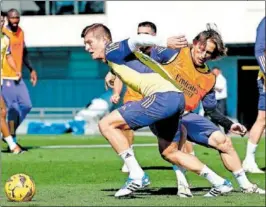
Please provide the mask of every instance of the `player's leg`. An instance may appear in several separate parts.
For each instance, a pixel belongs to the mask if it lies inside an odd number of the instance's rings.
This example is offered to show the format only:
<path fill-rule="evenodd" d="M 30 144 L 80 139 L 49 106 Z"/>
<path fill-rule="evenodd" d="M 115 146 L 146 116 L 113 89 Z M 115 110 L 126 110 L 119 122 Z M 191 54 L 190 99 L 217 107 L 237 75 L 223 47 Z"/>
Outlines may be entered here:
<path fill-rule="evenodd" d="M 177 140 L 176 133 L 172 134 L 170 133 L 177 130 L 179 125 L 174 125 L 180 121 L 174 117 L 174 120 L 169 119 L 164 122 L 160 122 L 156 123 L 156 125 L 151 128 L 155 133 L 159 140 L 159 149 L 162 156 L 165 160 L 175 165 L 179 165 L 190 171 L 191 171 L 207 179 L 214 187 L 211 189 L 210 194 L 212 196 L 218 196 L 218 195 L 230 192 L 233 189 L 231 183 L 218 175 L 213 171 L 205 165 L 196 157 L 190 154 L 185 153 L 179 150 L 178 149 L 178 143 L 173 141 L 173 136 Z M 162 130 L 166 128 L 169 130 Z"/>
<path fill-rule="evenodd" d="M 149 184 L 149 180 L 147 176 L 139 165 L 136 159 L 127 137 L 125 136 L 124 131 L 132 129 L 134 130 L 152 124 L 155 119 L 145 112 L 152 112 L 157 105 L 156 103 L 157 99 L 155 93 L 153 96 L 147 97 L 140 101 L 128 103 L 104 117 L 99 123 L 99 127 L 102 134 L 109 142 L 117 153 L 119 154 L 127 166 L 129 170 L 129 177 L 127 182 L 125 186 L 120 189 L 115 195 L 117 197 L 128 195 L 137 190 Z"/>
<path fill-rule="evenodd" d="M 173 164 L 173 169 L 175 173 L 177 181 L 177 190 L 178 188 L 177 195 L 180 197 L 193 197 L 192 193 L 191 193 L 189 185 L 185 175 L 186 171 L 186 169 L 180 166 L 174 165 Z M 191 150 L 191 148 L 187 148 L 190 146 L 186 143 L 188 142 L 186 138 L 187 138 L 187 133 L 186 129 L 182 124 L 181 126 L 181 135 L 178 146 L 178 149 L 185 153 L 186 153 L 190 154 Z M 177 141 L 177 143 L 179 138 L 177 135 L 177 140 L 174 140 L 174 142 Z"/>
<path fill-rule="evenodd" d="M 127 87 L 126 91 L 123 98 L 123 102 L 124 104 L 129 103 L 135 101 L 139 101 L 143 99 L 143 96 L 129 87 Z M 130 146 L 133 152 L 134 152 L 133 146 L 134 140 L 134 131 L 132 130 L 126 130 L 125 129 L 124 134 L 128 139 Z M 124 163 L 121 169 L 122 172 L 124 173 L 128 173 L 129 171 L 125 163 Z"/>
<path fill-rule="evenodd" d="M 101 133 L 108 141 L 116 152 L 122 159 L 126 164 L 129 170 L 129 176 L 125 184 L 120 190 L 116 192 L 115 197 L 120 197 L 128 195 L 139 189 L 143 187 L 144 180 L 147 180 L 149 183 L 149 179 L 140 166 L 134 155 L 127 139 L 121 131 L 131 128 L 130 127 L 125 120 L 124 116 L 128 114 L 121 114 L 117 109 L 103 118 L 99 123 L 99 128 Z"/>
<path fill-rule="evenodd" d="M 130 130 L 123 130 L 123 133 L 125 137 L 127 137 L 130 147 L 131 148 L 133 153 L 134 153 L 133 145 L 134 141 L 134 131 L 129 129 Z M 121 169 L 122 172 L 124 173 L 128 173 L 129 171 L 129 170 L 126 164 L 124 163 Z"/>
<path fill-rule="evenodd" d="M 133 102 L 126 104 L 115 111 L 108 115 L 100 121 L 99 125 L 101 133 L 106 137 L 112 146 L 115 150 L 122 158 L 126 164 L 129 170 L 129 177 L 127 182 L 125 186 L 118 191 L 115 195 L 117 197 L 125 196 L 149 184 L 149 180 L 137 162 L 135 157 L 129 144 L 128 139 L 124 135 L 121 130 L 130 129 L 136 130 L 143 127 L 151 125 L 157 121 L 173 115 L 179 110 L 180 105 L 172 100 L 177 100 L 182 99 L 182 106 L 184 109 L 184 97 L 182 93 L 172 92 L 167 92 L 163 93 L 156 93 L 150 96 L 146 97 L 142 100 L 137 102 Z"/>
<path fill-rule="evenodd" d="M 195 155 L 194 148 L 193 147 L 193 143 L 187 140 L 186 141 L 184 144 L 184 152 L 189 153 L 187 154 Z"/>
<path fill-rule="evenodd" d="M 1 130 L 3 137 L 4 141 L 8 144 L 9 149 L 15 154 L 18 154 L 23 152 L 20 148 L 14 141 L 11 135 L 10 134 L 8 126 L 6 122 L 6 109 L 4 101 L 2 97 L 3 96 L 0 96 L 0 100 L 1 118 Z"/>
<path fill-rule="evenodd" d="M 5 80 L 4 78 L 2 88 L 2 95 L 7 107 L 8 115 L 8 122 L 9 130 L 13 138 L 15 137 L 15 131 L 17 127 L 19 124 L 19 117 L 20 109 L 19 105 L 17 101 L 17 92 L 16 88 L 17 88 L 14 80 Z M 15 138 L 14 141 L 16 142 Z"/>
<path fill-rule="evenodd" d="M 232 172 L 238 183 L 241 188 L 242 192 L 248 193 L 252 193 L 265 194 L 265 190 L 263 190 L 257 187 L 257 185 L 252 184 L 248 179 L 245 172 L 243 168 L 239 157 L 232 144 L 231 138 L 225 135 L 220 131 L 215 131 L 210 135 L 209 140 L 209 145 L 219 150 L 221 158 L 225 167 L 230 171 Z"/>
<path fill-rule="evenodd" d="M 252 189 L 254 193 L 265 193 L 265 191 L 258 188 L 251 184 L 246 175 L 242 167 L 239 157 L 232 144 L 231 138 L 230 138 L 225 135 L 210 121 L 204 117 L 192 113 L 182 118 L 183 124 L 187 128 L 188 132 L 188 137 L 190 140 L 207 147 L 211 147 L 219 151 L 222 160 L 224 165 L 229 171 L 233 173 L 233 174 L 240 186 L 243 191 L 246 191 Z"/>
<path fill-rule="evenodd" d="M 22 79 L 17 83 L 16 91 L 17 89 L 17 97 L 19 108 L 19 122 L 15 129 L 16 131 L 17 129 L 26 117 L 27 115 L 30 111 L 32 107 L 32 105 L 29 93 L 26 85 Z"/>
<path fill-rule="evenodd" d="M 262 79 L 258 80 L 259 94 L 258 113 L 257 118 L 255 122 L 250 131 L 249 135 L 248 144 L 247 142 L 246 156 L 243 162 L 243 166 L 245 171 L 252 173 L 264 173 L 264 171 L 260 170 L 255 160 L 255 155 L 256 149 L 264 130 L 265 130 L 266 118 L 265 114 L 266 108 L 265 97 L 266 99 L 266 93 L 264 90 L 263 92 L 263 87 L 262 82 L 261 84 Z"/>

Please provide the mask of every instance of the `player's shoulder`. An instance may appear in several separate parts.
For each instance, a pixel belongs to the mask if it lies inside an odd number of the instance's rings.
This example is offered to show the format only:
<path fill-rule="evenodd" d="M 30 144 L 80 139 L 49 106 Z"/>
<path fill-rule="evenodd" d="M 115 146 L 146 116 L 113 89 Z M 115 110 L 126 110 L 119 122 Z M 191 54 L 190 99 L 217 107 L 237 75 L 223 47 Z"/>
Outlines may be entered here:
<path fill-rule="evenodd" d="M 106 55 L 107 55 L 111 52 L 117 50 L 120 46 L 120 42 L 113 42 L 115 43 L 111 43 L 107 45 L 105 51 Z"/>
<path fill-rule="evenodd" d="M 118 63 L 122 63 L 124 58 L 129 54 L 129 50 L 127 42 L 127 39 L 121 41 L 108 44 L 105 49 L 105 54 L 107 61 L 110 61 Z"/>
<path fill-rule="evenodd" d="M 156 46 L 154 47 L 153 47 L 155 52 L 158 54 L 162 53 L 162 52 L 167 50 L 167 48 L 166 47 Z"/>

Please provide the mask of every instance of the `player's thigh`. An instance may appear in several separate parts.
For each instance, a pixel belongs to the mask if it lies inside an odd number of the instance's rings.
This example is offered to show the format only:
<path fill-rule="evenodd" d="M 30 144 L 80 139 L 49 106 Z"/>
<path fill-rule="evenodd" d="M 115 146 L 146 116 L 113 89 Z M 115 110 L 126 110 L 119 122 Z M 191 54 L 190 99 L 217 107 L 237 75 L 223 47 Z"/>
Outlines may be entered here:
<path fill-rule="evenodd" d="M 26 106 L 26 107 L 30 108 L 32 107 L 32 103 L 30 97 L 28 89 L 26 85 L 22 79 L 21 79 L 17 85 L 16 89 L 18 93 L 17 94 L 18 100 L 20 105 Z"/>
<path fill-rule="evenodd" d="M 182 120 L 182 124 L 184 125 L 187 130 L 187 139 L 192 142 L 199 144 L 203 146 L 209 147 L 213 147 L 214 146 L 210 145 L 209 140 L 210 136 L 215 132 L 221 132 L 219 128 L 213 123 L 208 119 L 204 117 L 194 113 L 190 113 L 183 116 Z"/>
<path fill-rule="evenodd" d="M 9 108 L 13 108 L 15 107 L 18 99 L 17 98 L 17 92 L 15 82 L 14 80 L 5 80 L 4 78 L 2 88 L 2 95 L 8 109 Z"/>
<path fill-rule="evenodd" d="M 210 147 L 214 148 L 219 150 L 226 151 L 226 149 L 224 149 L 224 145 L 227 143 L 231 142 L 230 138 L 225 135 L 225 134 L 220 131 L 216 131 L 214 132 L 209 136 L 208 143 Z"/>
<path fill-rule="evenodd" d="M 108 114 L 101 119 L 99 123 L 100 130 L 105 130 L 107 127 L 118 128 L 122 130 L 125 130 L 129 129 L 129 128 L 125 120 L 121 115 L 118 110 L 115 110 Z"/>
<path fill-rule="evenodd" d="M 181 114 L 177 113 L 176 114 L 170 117 L 159 121 L 151 125 L 150 128 L 153 133 L 158 139 L 159 146 L 159 150 L 161 154 L 170 149 L 175 145 L 178 146 L 179 143 L 181 138 L 181 120 L 180 115 Z"/>

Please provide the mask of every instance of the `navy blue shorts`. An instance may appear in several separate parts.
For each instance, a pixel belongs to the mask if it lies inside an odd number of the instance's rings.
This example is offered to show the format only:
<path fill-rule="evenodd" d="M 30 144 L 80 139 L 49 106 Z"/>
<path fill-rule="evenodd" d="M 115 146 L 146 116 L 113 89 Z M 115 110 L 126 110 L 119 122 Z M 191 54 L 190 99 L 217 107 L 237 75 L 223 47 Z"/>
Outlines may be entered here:
<path fill-rule="evenodd" d="M 258 85 L 259 93 L 258 108 L 258 110 L 265 111 L 266 111 L 266 105 L 265 101 L 266 103 L 265 97 L 266 99 L 266 93 L 265 89 L 263 85 L 264 85 L 264 81 L 265 80 L 261 79 L 257 81 Z"/>
<path fill-rule="evenodd" d="M 173 140 L 174 136 L 178 129 L 179 123 L 178 125 L 180 115 L 183 113 L 185 105 L 185 101 L 183 93 L 173 92 L 166 92 L 162 93 L 156 93 L 150 96 L 146 97 L 140 101 L 133 102 L 129 102 L 124 105 L 118 109 L 119 112 L 122 116 L 131 129 L 136 130 L 143 127 L 150 126 L 153 133 L 157 136 L 162 138 L 168 136 L 172 135 L 171 139 Z"/>
<path fill-rule="evenodd" d="M 192 142 L 208 147 L 210 147 L 208 141 L 209 137 L 212 133 L 216 131 L 220 131 L 220 129 L 213 123 L 208 119 L 204 117 L 194 113 L 188 113 L 182 117 L 182 123 L 187 130 L 187 139 Z"/>

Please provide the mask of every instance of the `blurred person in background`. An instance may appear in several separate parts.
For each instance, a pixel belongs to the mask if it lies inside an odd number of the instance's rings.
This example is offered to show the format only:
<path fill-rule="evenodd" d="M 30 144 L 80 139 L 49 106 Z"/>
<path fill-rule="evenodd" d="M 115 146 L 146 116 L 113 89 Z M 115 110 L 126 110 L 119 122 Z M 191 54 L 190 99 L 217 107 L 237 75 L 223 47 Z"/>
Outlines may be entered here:
<path fill-rule="evenodd" d="M 0 99 L 1 121 L 1 131 L 3 138 L 3 139 L 8 145 L 8 146 L 12 153 L 17 154 L 22 153 L 23 151 L 14 141 L 9 131 L 9 129 L 6 120 L 6 108 L 5 103 L 1 94 Z M 8 37 L 3 33 L 1 32 L 0 36 L 1 36 L 1 75 L 2 71 L 3 59 L 6 58 L 8 63 L 12 69 L 16 74 L 19 78 L 22 74 L 17 70 L 15 62 L 11 54 L 10 45 L 10 41 Z M 1 13 L 1 31 L 5 22 L 4 16 Z M 2 87 L 2 75 L 1 76 L 1 89 Z"/>
<path fill-rule="evenodd" d="M 266 119 L 265 121 L 266 99 L 265 101 L 266 95 L 266 84 L 265 79 L 266 75 L 265 64 L 266 49 L 265 30 L 266 24 L 265 26 L 266 17 L 264 17 L 259 24 L 257 28 L 255 47 L 255 56 L 260 67 L 260 69 L 257 82 L 259 91 L 258 109 L 258 113 L 256 121 L 252 127 L 250 131 L 247 146 L 246 152 L 246 156 L 243 162 L 243 166 L 246 171 L 252 173 L 266 173 L 259 168 L 255 160 L 255 152 L 264 130 L 265 130 L 265 125 Z"/>
<path fill-rule="evenodd" d="M 28 90 L 22 78 L 17 76 L 16 74 L 9 65 L 5 57 L 3 60 L 3 74 L 2 72 L 3 81 L 2 94 L 7 106 L 8 110 L 8 123 L 11 134 L 15 142 L 17 143 L 16 136 L 16 131 L 19 126 L 25 118 L 30 111 L 32 107 L 32 105 Z M 15 9 L 10 9 L 7 13 L 7 25 L 3 27 L 3 33 L 9 37 L 10 41 L 10 46 L 11 52 L 16 64 L 18 70 L 21 74 L 23 62 L 30 71 L 31 81 L 33 86 L 35 86 L 37 82 L 37 73 L 33 68 L 30 62 L 28 57 L 28 53 L 26 48 L 24 38 L 24 34 L 23 30 L 19 27 L 20 17 L 19 12 Z"/>
<path fill-rule="evenodd" d="M 221 69 L 217 67 L 213 67 L 212 71 L 213 73 L 216 77 L 216 82 L 214 87 L 215 95 L 217 102 L 217 108 L 222 114 L 226 116 L 227 114 L 227 107 L 226 103 L 227 99 L 227 81 L 225 77 L 223 75 Z M 218 126 L 218 122 L 212 119 L 210 120 Z M 228 129 L 224 128 L 225 135 L 226 134 L 228 133 Z"/>

